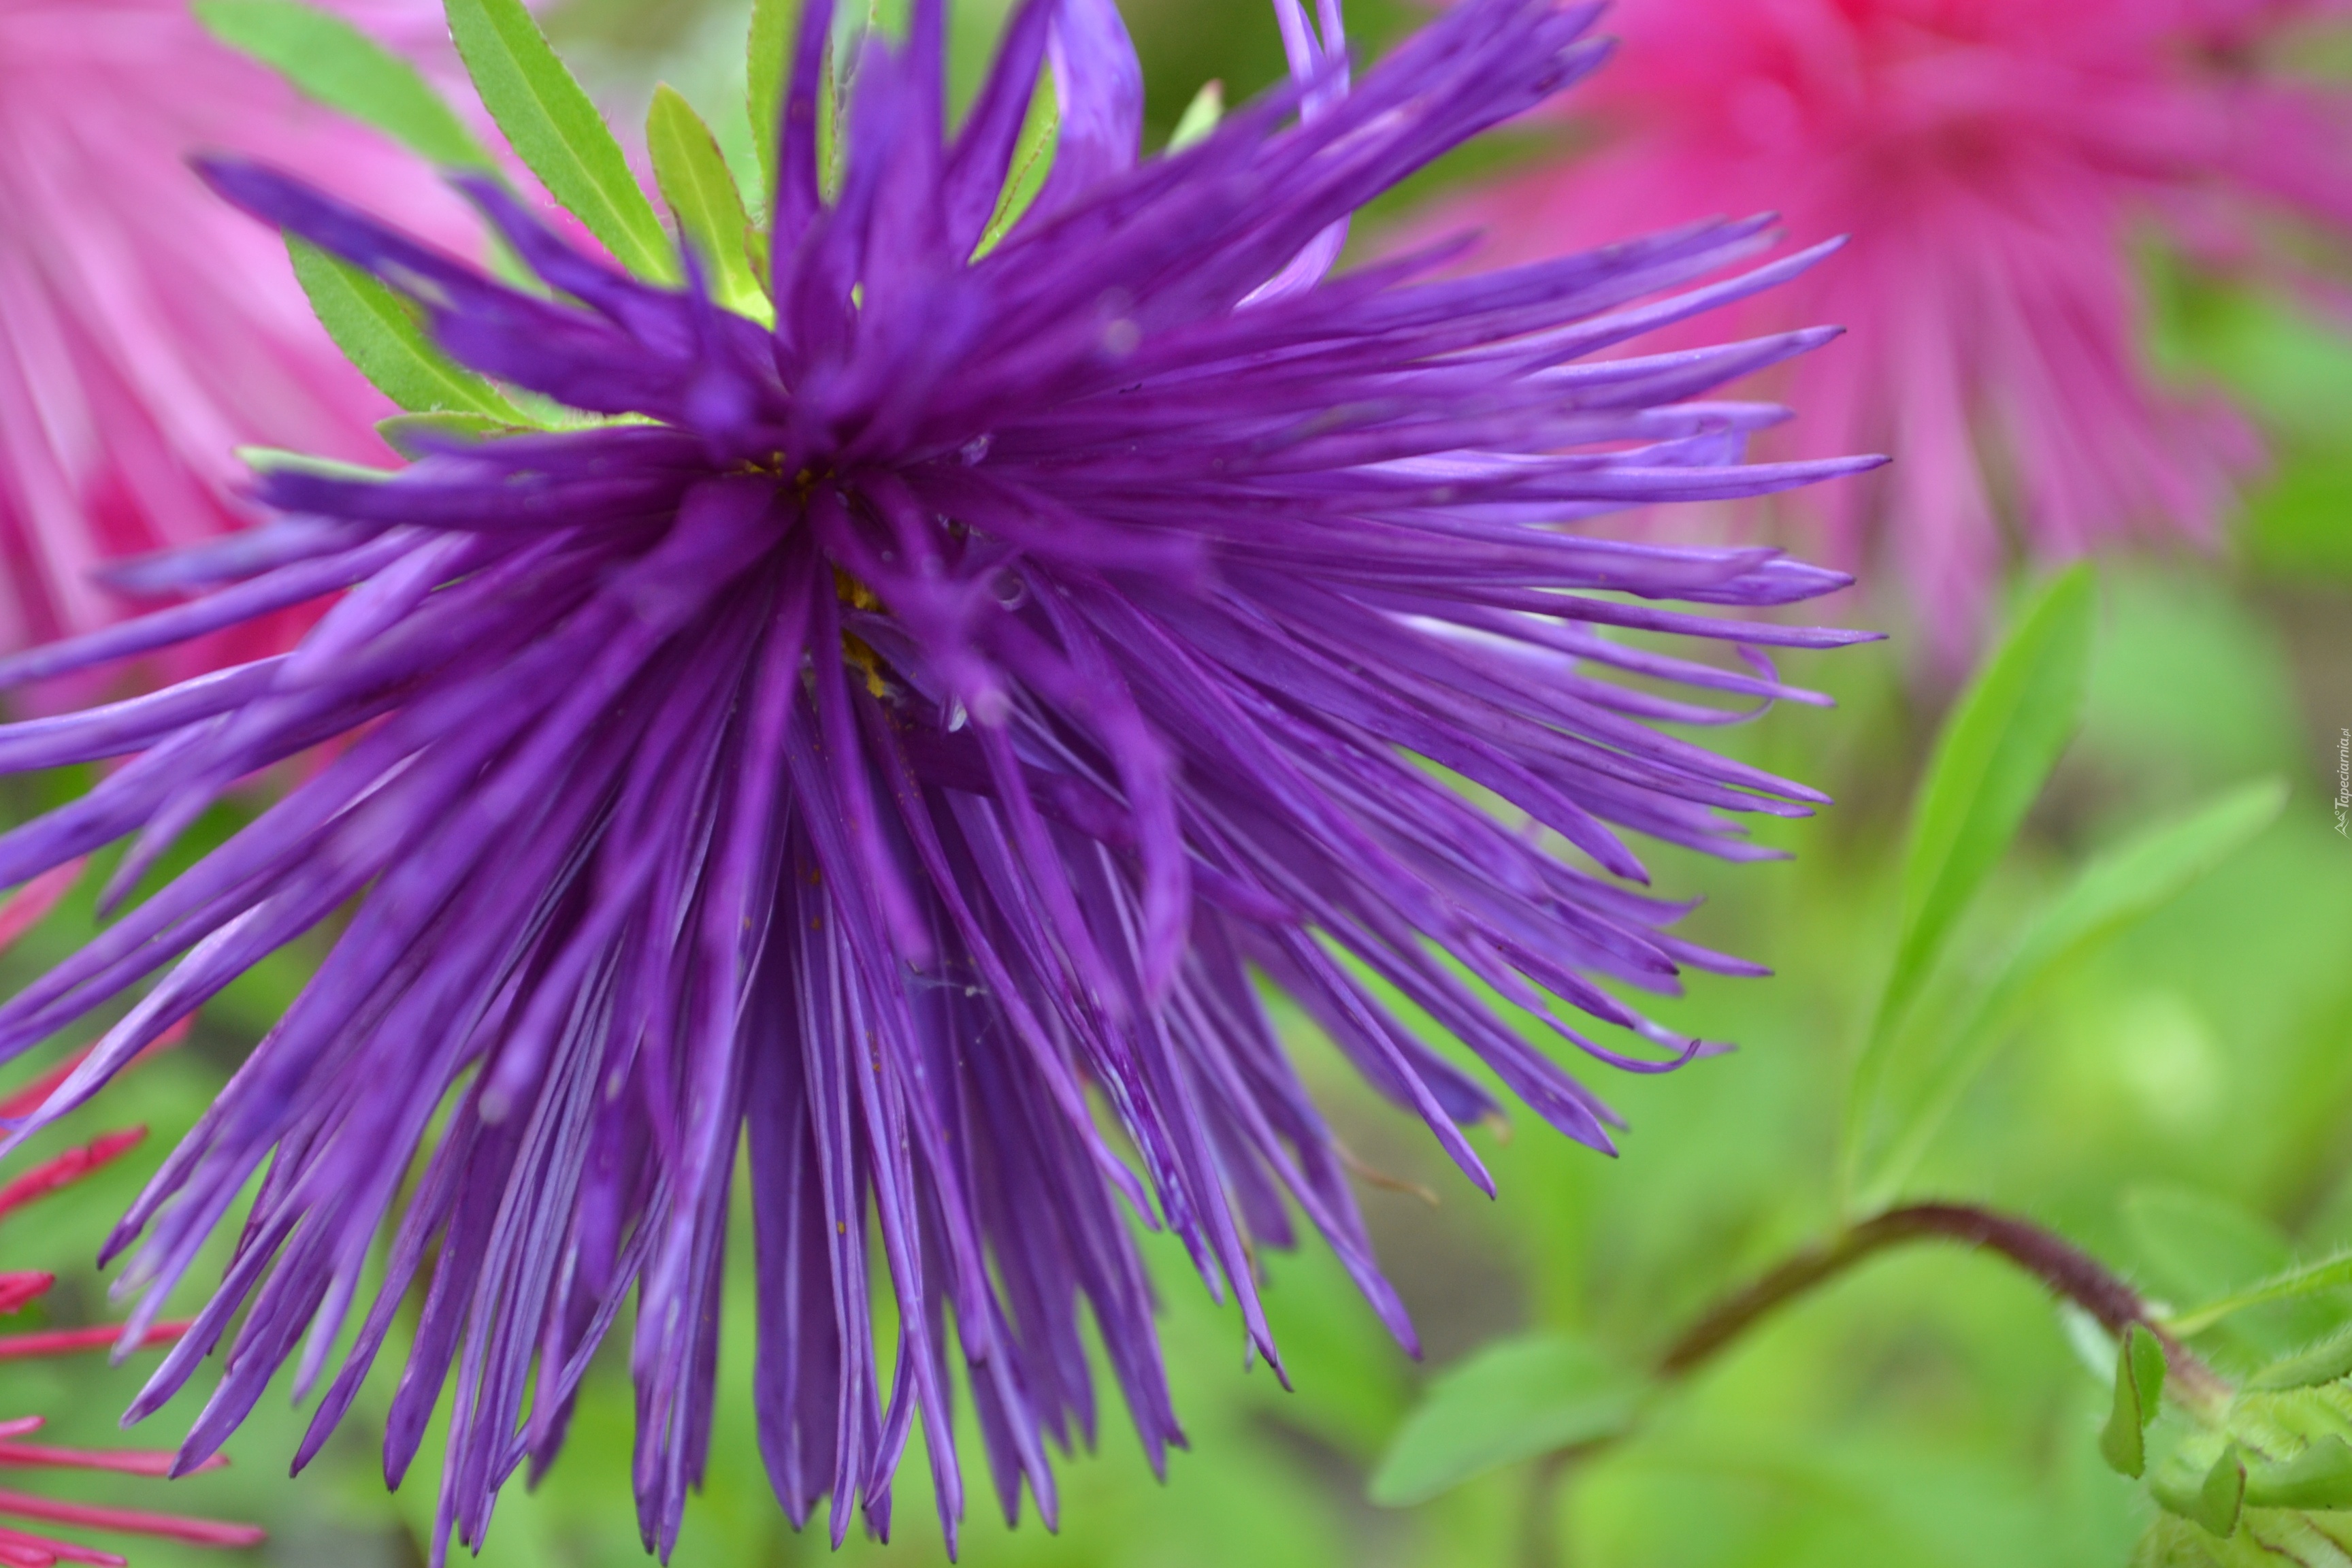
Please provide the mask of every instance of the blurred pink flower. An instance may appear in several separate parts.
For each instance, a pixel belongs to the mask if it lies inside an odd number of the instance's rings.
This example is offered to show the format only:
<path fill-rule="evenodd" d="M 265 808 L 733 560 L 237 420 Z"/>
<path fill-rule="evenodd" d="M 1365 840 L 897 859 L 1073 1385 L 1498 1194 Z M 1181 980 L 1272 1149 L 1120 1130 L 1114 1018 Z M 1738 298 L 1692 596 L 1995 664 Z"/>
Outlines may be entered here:
<path fill-rule="evenodd" d="M 1948 661 L 1970 647 L 2013 542 L 2039 561 L 2064 559 L 2126 538 L 2209 540 L 2259 449 L 2249 429 L 2219 398 L 2158 384 L 2140 347 L 2145 311 L 2132 244 L 2154 232 L 2202 263 L 2294 280 L 2280 231 L 2325 241 L 2352 225 L 2352 97 L 2278 69 L 2296 26 L 2347 7 L 2320 0 L 1623 0 L 1608 19 L 1624 47 L 1582 94 L 1559 157 L 1442 209 L 1442 226 L 1481 225 L 1495 263 L 1727 211 L 1777 207 L 1798 239 L 1852 234 L 1849 250 L 1750 307 L 1751 330 L 1838 321 L 1853 335 L 1791 372 L 1802 425 L 1775 434 L 1788 455 L 1885 449 L 1899 460 L 1884 473 L 1828 488 L 1810 503 L 1832 554 L 1899 577 L 1937 653 Z"/>
<path fill-rule="evenodd" d="M 252 1547 L 267 1539 L 259 1527 L 168 1514 L 118 1504 L 79 1502 L 0 1487 L 0 1568 L 53 1568 L 61 1563 L 124 1568 L 124 1556 L 26 1526 L 64 1525 L 223 1547 Z M 173 1455 L 165 1451 L 76 1448 L 21 1441 L 44 1427 L 42 1415 L 0 1419 L 0 1471 L 65 1469 L 159 1479 L 180 1472 Z M 138 1146 L 147 1132 L 143 1126 L 117 1131 L 51 1158 L 0 1185 L 0 1217 L 12 1214 L 85 1179 Z M 0 1334 L 0 1365 L 113 1348 L 120 1351 L 171 1344 L 192 1326 L 176 1320 L 127 1334 L 119 1325 L 100 1324 Z M 0 952 L 8 948 L 41 921 L 79 879 L 84 863 L 74 860 L 33 879 L 0 902 Z M 15 1129 L 36 1110 L 89 1053 L 87 1048 L 0 1099 L 0 1128 Z M 47 1294 L 57 1280 L 47 1270 L 0 1270 L 0 1315 L 14 1314 Z"/>
<path fill-rule="evenodd" d="M 467 251 L 473 226 L 427 169 L 383 139 L 299 98 L 267 70 L 212 41 L 178 0 L 0 0 L 0 648 L 14 648 L 104 624 L 141 607 L 92 578 L 97 564 L 210 536 L 240 525 L 238 445 L 280 446 L 358 461 L 386 456 L 370 426 L 394 409 L 345 363 L 313 319 L 277 239 L 206 191 L 184 162 L 193 151 L 237 151 L 296 170 Z M 341 0 L 330 5 L 395 47 L 452 58 L 436 0 Z M 262 650 L 224 646 L 195 650 L 199 665 Z"/>

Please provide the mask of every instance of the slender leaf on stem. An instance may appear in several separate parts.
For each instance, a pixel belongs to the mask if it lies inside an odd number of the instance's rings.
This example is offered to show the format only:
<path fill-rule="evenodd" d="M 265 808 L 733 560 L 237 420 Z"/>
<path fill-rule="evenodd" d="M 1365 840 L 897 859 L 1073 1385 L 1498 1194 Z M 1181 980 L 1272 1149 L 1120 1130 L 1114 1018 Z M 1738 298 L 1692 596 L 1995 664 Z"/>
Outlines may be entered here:
<path fill-rule="evenodd" d="M 306 96 L 383 132 L 438 166 L 482 171 L 505 183 L 496 160 L 415 68 L 345 20 L 294 0 L 196 0 L 194 12 L 215 37 L 273 68 Z M 487 242 L 487 258 L 494 271 L 509 284 L 537 294 L 545 288 L 495 234 Z"/>
<path fill-rule="evenodd" d="M 1494 1342 L 1437 1381 L 1392 1440 L 1369 1484 L 1372 1500 L 1384 1506 L 1407 1506 L 1436 1496 L 1481 1473 L 1562 1447 L 1616 1436 L 1631 1427 L 1645 1387 L 1643 1378 L 1582 1341 L 1557 1334 L 1537 1334 Z"/>
<path fill-rule="evenodd" d="M 1180 117 L 1170 136 L 1166 151 L 1178 152 L 1205 138 L 1213 132 L 1223 118 L 1224 107 L 1222 81 L 1211 79 L 1200 89 Z"/>
<path fill-rule="evenodd" d="M 2094 578 L 2086 563 L 2059 574 L 2032 597 L 1958 700 L 1933 751 L 1916 798 L 1901 877 L 1902 905 L 1893 966 L 1853 1079 L 1843 1142 L 1842 1173 L 1851 1193 L 1904 1016 L 1933 970 L 1954 925 L 2007 848 L 2076 725 L 2086 687 L 2095 602 Z"/>
<path fill-rule="evenodd" d="M 2297 1260 L 2292 1240 L 2272 1221 L 2226 1195 L 2197 1187 L 2159 1183 L 2137 1186 L 2124 1194 L 2118 1205 L 2126 1242 L 2149 1289 L 2177 1302 L 2211 1300 L 2290 1269 Z"/>
<path fill-rule="evenodd" d="M 678 226 L 681 236 L 704 266 L 714 298 L 728 308 L 772 324 L 772 310 L 754 271 L 748 239 L 751 228 L 744 203 L 710 130 L 682 96 L 664 83 L 656 87 L 647 121 L 647 142 L 658 186 Z"/>
<path fill-rule="evenodd" d="M 316 475 L 344 480 L 365 482 L 380 481 L 392 477 L 392 471 L 289 449 L 257 445 L 235 447 L 232 456 L 255 473 L 287 471 Z"/>
<path fill-rule="evenodd" d="M 403 408 L 415 412 L 453 411 L 483 415 L 509 424 L 530 423 L 487 381 L 456 363 L 430 341 L 411 306 L 380 281 L 304 242 L 289 238 L 289 250 L 295 272 L 318 317 L 336 344 L 370 382 Z"/>
<path fill-rule="evenodd" d="M 443 99 L 408 62 L 341 17 L 295 0 L 194 0 L 194 14 L 216 39 L 271 68 L 307 97 L 383 132 L 437 165 L 493 169 L 493 160 Z"/>
<path fill-rule="evenodd" d="M 2092 859 L 2065 891 L 2032 925 L 1993 989 L 2027 987 L 2084 947 L 2162 907 L 2246 844 L 2278 817 L 2288 794 L 2284 780 L 2258 780 L 2234 788 L 2184 815 L 2145 830 Z"/>
<path fill-rule="evenodd" d="M 415 460 L 453 445 L 465 445 L 509 432 L 517 427 L 508 421 L 474 412 L 443 411 L 439 412 L 403 414 L 377 421 L 375 428 L 387 444 L 404 457 Z"/>
<path fill-rule="evenodd" d="M 2278 1392 L 2321 1385 L 2352 1377 L 2352 1330 L 2347 1330 L 2305 1350 L 2270 1365 L 2246 1382 L 2247 1388 L 2262 1392 Z"/>
<path fill-rule="evenodd" d="M 2342 1253 L 2296 1267 L 2175 1317 L 2167 1326 L 2182 1337 L 2199 1333 L 2242 1311 L 2271 1303 L 2298 1300 L 2323 1292 L 2352 1289 L 2352 1253 Z"/>
<path fill-rule="evenodd" d="M 2087 684 L 2095 584 L 2088 565 L 2078 565 L 2053 580 L 2030 603 L 1956 706 L 1937 743 L 1917 799 L 1902 875 L 1902 910 L 1895 959 L 1880 1007 L 1884 1016 L 1898 1017 L 1927 977 L 1950 930 L 2004 852 L 2076 726 Z"/>
<path fill-rule="evenodd" d="M 772 193 L 786 69 L 802 8 L 802 0 L 754 0 L 747 46 L 747 109 L 764 183 Z"/>
<path fill-rule="evenodd" d="M 632 174 L 618 144 L 589 98 L 555 53 L 520 0 L 446 0 L 451 34 L 482 100 L 514 150 L 558 203 L 578 217 L 624 267 L 641 276 L 671 282 L 677 275 L 674 258 L 656 211 Z"/>
<path fill-rule="evenodd" d="M 1027 211 L 1043 186 L 1052 168 L 1060 124 L 1058 104 L 1050 77 L 1043 73 L 1032 99 L 994 213 L 975 248 L 975 258 L 993 248 Z"/>
<path fill-rule="evenodd" d="M 2093 858 L 2061 895 L 2036 918 L 1997 971 L 1971 991 L 1957 1019 L 1939 1031 L 1943 1045 L 1913 1079 L 1923 1086 L 1898 1104 L 1884 1063 L 1876 1082 L 1878 1103 L 1866 1109 L 1874 1121 L 1890 1121 L 1886 1155 L 1858 1186 L 1865 1207 L 1881 1206 L 1911 1174 L 1964 1093 L 1990 1063 L 2021 1008 L 2045 984 L 2120 930 L 2165 905 L 2259 834 L 2277 817 L 2287 795 L 2284 782 L 2270 778 L 2239 786 L 2180 817 L 2156 825 Z"/>

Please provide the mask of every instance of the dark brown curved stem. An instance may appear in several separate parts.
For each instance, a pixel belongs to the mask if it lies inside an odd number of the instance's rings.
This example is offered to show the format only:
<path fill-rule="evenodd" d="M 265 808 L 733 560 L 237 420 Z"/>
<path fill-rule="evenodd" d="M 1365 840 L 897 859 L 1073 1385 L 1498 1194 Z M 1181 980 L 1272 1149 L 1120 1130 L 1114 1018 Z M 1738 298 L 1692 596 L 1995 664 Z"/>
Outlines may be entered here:
<path fill-rule="evenodd" d="M 1940 1240 L 1995 1253 L 2092 1315 L 2108 1332 L 2122 1335 L 2135 1323 L 2147 1325 L 2164 1346 L 2174 1389 L 2188 1402 L 2212 1401 L 2229 1393 L 2229 1384 L 2155 1322 L 2145 1300 L 2120 1276 L 2056 1235 L 2021 1218 L 1967 1204 L 1924 1203 L 1885 1211 L 1849 1228 L 1832 1239 L 1801 1250 L 1711 1307 L 1670 1342 L 1655 1364 L 1660 1382 L 1676 1382 L 1696 1372 L 1775 1311 L 1880 1251 L 1914 1241 Z M 1576 1461 L 1606 1446 L 1605 1442 L 1579 1445 L 1542 1457 L 1530 1479 L 1521 1556 L 1528 1568 L 1556 1568 L 1560 1562 L 1557 1526 L 1557 1491 Z"/>
<path fill-rule="evenodd" d="M 2090 1314 L 2110 1333 L 2121 1335 L 2135 1322 L 2148 1325 L 2164 1345 L 2172 1373 L 2184 1392 L 2220 1393 L 2227 1385 L 2199 1359 L 2156 1324 L 2146 1303 L 2130 1285 L 2092 1257 L 2050 1232 L 2021 1219 L 1967 1204 L 1926 1203 L 1888 1210 L 1855 1225 L 1832 1240 L 1799 1252 L 1711 1308 L 1671 1343 L 1656 1363 L 1662 1379 L 1675 1380 L 1696 1371 L 1775 1310 L 1885 1248 L 1913 1241 L 1940 1240 L 1995 1252 Z"/>

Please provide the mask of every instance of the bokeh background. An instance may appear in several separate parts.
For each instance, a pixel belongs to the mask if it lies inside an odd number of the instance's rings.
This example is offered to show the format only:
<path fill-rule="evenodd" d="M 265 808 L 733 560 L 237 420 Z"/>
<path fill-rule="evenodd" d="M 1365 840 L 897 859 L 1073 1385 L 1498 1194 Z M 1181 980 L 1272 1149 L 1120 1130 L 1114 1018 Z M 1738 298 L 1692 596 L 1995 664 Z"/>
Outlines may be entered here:
<path fill-rule="evenodd" d="M 1892 642 L 1789 662 L 1790 673 L 1836 696 L 1838 711 L 1781 709 L 1719 741 L 1838 798 L 1822 817 L 1763 829 L 1795 858 L 1733 871 L 1660 855 L 1663 889 L 1711 892 L 1692 933 L 1777 970 L 1769 981 L 1699 980 L 1665 1019 L 1741 1048 L 1669 1076 L 1605 1086 L 1633 1124 L 1615 1162 L 1570 1147 L 1531 1123 L 1474 1134 L 1501 1188 L 1491 1203 L 1459 1180 L 1422 1131 L 1375 1101 L 1295 1016 L 1288 1032 L 1345 1142 L 1390 1184 L 1362 1192 L 1381 1254 L 1423 1332 L 1423 1359 L 1402 1355 L 1319 1251 L 1264 1259 L 1292 1388 L 1244 1363 L 1241 1328 L 1165 1246 L 1154 1251 L 1173 1387 L 1192 1446 L 1155 1479 L 1108 1388 L 1097 1449 L 1066 1462 L 1061 1530 L 1003 1529 L 976 1492 L 961 1561 L 1059 1568 L 1398 1568 L 1526 1561 L 1531 1532 L 1579 1568 L 1775 1568 L 1775 1564 L 2012 1568 L 2125 1563 L 2143 1522 L 2129 1486 L 2100 1466 L 2092 1439 L 2108 1396 L 2041 1290 L 1985 1259 L 1928 1248 L 1887 1257 L 1775 1321 L 1674 1399 L 1643 1435 L 1546 1489 L 1509 1466 L 1410 1510 L 1374 1507 L 1366 1479 L 1430 1381 L 1507 1335 L 1570 1330 L 1632 1361 L 1652 1354 L 1694 1311 L 1831 1223 L 1832 1147 L 1843 1085 L 1888 959 L 1904 814 L 1955 678 Z M 2352 340 L 2284 296 L 2188 275 L 2150 255 L 2150 351 L 2168 377 L 2219 384 L 2253 412 L 2273 450 L 2209 553 L 2147 553 L 2105 562 L 2086 721 L 1958 946 L 1990 953 L 2028 909 L 2099 847 L 2236 782 L 2273 774 L 2290 781 L 2288 809 L 2257 841 L 2043 991 L 1912 1185 L 2020 1210 L 2079 1240 L 2160 1298 L 2183 1300 L 2289 1257 L 2352 1245 L 2352 845 L 2333 829 L 2336 738 L 2352 721 Z M 152 1129 L 142 1155 L 0 1226 L 8 1268 L 57 1270 L 58 1291 L 12 1326 L 95 1321 L 109 1310 L 91 1251 L 148 1173 L 302 982 L 302 957 L 282 956 L 207 1008 L 193 1038 L 44 1140 L 57 1150 L 134 1120 Z M 391 1568 L 425 1561 L 434 1447 L 397 1495 L 383 1492 L 369 1421 L 391 1393 L 382 1375 L 341 1436 L 299 1481 L 284 1474 L 306 1415 L 273 1394 L 231 1446 L 236 1466 L 139 1500 L 267 1524 L 256 1563 Z M 676 0 L 574 0 L 546 11 L 547 29 L 619 125 L 640 124 L 655 80 L 677 85 L 749 161 L 740 50 L 748 5 Z M 499 1568 L 614 1568 L 641 1560 L 628 1487 L 631 1417 L 624 1333 L 612 1337 L 562 1462 L 535 1491 L 510 1487 L 482 1558 Z M 1125 0 L 1150 88 L 1147 142 L 1160 141 L 1204 80 L 1245 97 L 1283 68 L 1264 0 Z M 727 1336 L 714 1468 L 677 1552 L 688 1568 L 755 1568 L 826 1559 L 821 1531 L 793 1535 L 768 1495 L 751 1433 L 745 1335 Z M 7 1409 L 47 1411 L 62 1437 L 106 1443 L 142 1373 L 92 1357 L 7 1366 Z M 844 1563 L 942 1562 L 918 1438 L 887 1546 L 852 1529 Z M 0 984 L 19 986 L 90 929 L 88 887 L 0 963 Z M 1528 154 L 1520 136 L 1433 170 L 1376 221 Z M 1349 4 L 1360 49 L 1375 54 L 1414 19 L 1393 0 Z M 74 787 L 60 776 L 0 782 L 10 821 Z M 1901 604 L 1864 591 L 1836 602 L 1841 618 L 1903 632 Z M 971 0 L 957 12 L 968 69 L 1003 5 Z M 194 1394 L 154 1416 L 143 1436 L 168 1442 L 194 1413 Z M 140 1564 L 230 1560 L 183 1547 L 138 1544 Z M 121 1483 L 61 1475 L 47 1490 L 103 1497 Z"/>

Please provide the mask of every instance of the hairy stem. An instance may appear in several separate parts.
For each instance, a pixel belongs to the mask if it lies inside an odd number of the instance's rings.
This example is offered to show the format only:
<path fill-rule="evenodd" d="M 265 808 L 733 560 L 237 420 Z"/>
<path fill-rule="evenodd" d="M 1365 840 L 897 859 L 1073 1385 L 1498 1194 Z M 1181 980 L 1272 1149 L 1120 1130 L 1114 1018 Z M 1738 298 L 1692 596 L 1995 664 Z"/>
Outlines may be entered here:
<path fill-rule="evenodd" d="M 2108 1332 L 2122 1336 L 2137 1322 L 2152 1330 L 2165 1349 L 2173 1387 L 2187 1403 L 2209 1403 L 2228 1394 L 2228 1383 L 2155 1321 L 2145 1301 L 2127 1282 L 2070 1242 L 2026 1220 L 1968 1204 L 1924 1203 L 1886 1210 L 1792 1255 L 1708 1309 L 1671 1342 L 1656 1362 L 1655 1373 L 1662 1383 L 1678 1382 L 1700 1369 L 1781 1308 L 1886 1248 L 1914 1241 L 1940 1240 L 1995 1253 L 2092 1315 Z M 1528 1568 L 1556 1568 L 1560 1560 L 1556 1521 L 1558 1489 L 1577 1460 L 1606 1445 L 1592 1442 L 1557 1451 L 1539 1459 L 1530 1480 L 1523 1559 Z"/>
<path fill-rule="evenodd" d="M 1919 1240 L 1943 1240 L 1996 1253 L 2092 1315 L 2108 1332 L 2121 1335 L 2135 1322 L 2147 1324 L 2162 1342 L 2176 1378 L 2186 1391 L 2216 1394 L 2227 1387 L 2216 1374 L 2156 1323 L 2146 1303 L 2132 1287 L 2103 1264 L 2055 1235 L 2022 1219 L 1967 1204 L 1925 1203 L 1887 1210 L 1859 1223 L 1831 1240 L 1798 1252 L 1712 1307 L 1673 1341 L 1657 1363 L 1658 1375 L 1669 1381 L 1685 1376 L 1708 1362 L 1775 1310 L 1889 1247 Z"/>

